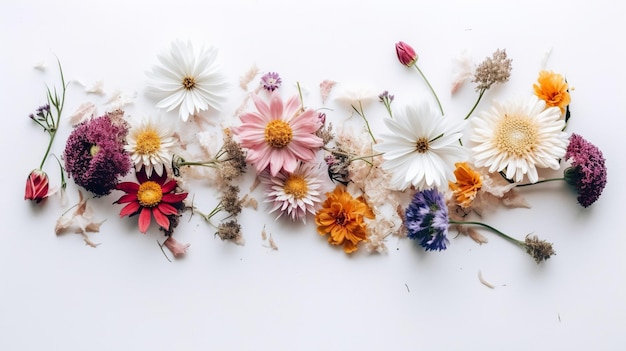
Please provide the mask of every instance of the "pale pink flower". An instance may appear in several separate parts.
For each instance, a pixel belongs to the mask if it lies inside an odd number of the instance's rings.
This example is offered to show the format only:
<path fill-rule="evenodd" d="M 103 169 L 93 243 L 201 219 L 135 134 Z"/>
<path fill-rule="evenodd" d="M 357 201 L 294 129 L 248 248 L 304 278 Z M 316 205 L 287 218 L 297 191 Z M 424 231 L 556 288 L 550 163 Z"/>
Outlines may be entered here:
<path fill-rule="evenodd" d="M 269 105 L 256 95 L 251 96 L 257 111 L 244 113 L 240 116 L 241 126 L 232 128 L 235 135 L 240 139 L 241 147 L 247 149 L 247 162 L 254 165 L 259 174 L 268 167 L 272 176 L 276 176 L 281 170 L 291 173 L 295 171 L 300 161 L 307 162 L 314 159 L 318 148 L 323 147 L 323 140 L 314 134 L 322 126 L 317 113 L 312 109 L 302 110 L 298 95 L 292 97 L 284 103 L 279 94 L 273 94 Z"/>
<path fill-rule="evenodd" d="M 189 248 L 190 244 L 184 244 L 177 241 L 172 237 L 170 236 L 165 240 L 164 244 L 174 255 L 174 257 L 178 257 L 183 255 L 187 253 L 187 249 Z"/>
<path fill-rule="evenodd" d="M 305 224 L 307 213 L 315 214 L 321 203 L 321 194 L 323 194 L 323 176 L 326 176 L 325 172 L 321 171 L 317 165 L 311 164 L 301 164 L 293 173 L 281 172 L 275 177 L 271 177 L 265 171 L 260 177 L 261 181 L 266 185 L 266 198 L 265 202 L 269 203 L 271 207 L 269 211 L 271 213 L 278 211 L 277 219 L 286 213 L 293 221 L 301 220 Z"/>

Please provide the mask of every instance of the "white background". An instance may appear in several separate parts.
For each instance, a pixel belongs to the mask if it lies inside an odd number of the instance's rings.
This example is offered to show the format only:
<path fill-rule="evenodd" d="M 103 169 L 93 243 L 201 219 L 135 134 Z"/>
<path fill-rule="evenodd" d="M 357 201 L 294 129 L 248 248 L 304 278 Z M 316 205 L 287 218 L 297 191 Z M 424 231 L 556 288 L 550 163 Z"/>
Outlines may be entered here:
<path fill-rule="evenodd" d="M 620 33 L 624 33 L 626 13 L 607 0 L 576 5 L 568 1 L 460 1 L 414 2 L 316 1 L 269 1 L 105 1 L 89 4 L 84 1 L 3 1 L 0 10 L 2 125 L 2 252 L 0 256 L 0 350 L 207 350 L 342 350 L 351 349 L 622 350 L 626 344 L 626 274 L 622 176 L 626 171 L 623 160 L 625 52 Z M 307 226 L 274 220 L 263 207 L 241 214 L 246 246 L 219 241 L 206 223 L 185 217 L 174 236 L 192 245 L 186 257 L 168 263 L 155 242 L 163 238 L 154 226 L 146 236 L 136 230 L 136 219 L 118 218 L 119 205 L 110 205 L 120 194 L 89 201 L 96 209 L 96 219 L 107 219 L 93 240 L 102 244 L 96 249 L 85 246 L 77 234 L 54 235 L 54 223 L 65 208 L 56 197 L 39 207 L 22 199 L 27 174 L 38 165 L 47 144 L 46 136 L 26 116 L 45 101 L 45 84 L 56 85 L 55 54 L 62 62 L 67 78 L 89 84 L 102 79 L 106 91 L 138 92 L 135 102 L 126 109 L 130 115 L 157 115 L 154 102 L 144 97 L 145 73 L 156 61 L 156 56 L 175 38 L 194 40 L 217 47 L 232 88 L 224 113 L 215 117 L 228 125 L 244 94 L 238 87 L 238 79 L 255 63 L 262 71 L 278 71 L 284 78 L 283 94 L 294 94 L 296 80 L 305 87 L 308 105 L 319 105 L 318 83 L 327 78 L 343 83 L 361 83 L 396 94 L 395 107 L 430 95 L 418 75 L 398 64 L 393 44 L 401 39 L 413 45 L 420 55 L 419 65 L 437 90 L 449 117 L 461 119 L 477 97 L 470 83 L 457 96 L 448 95 L 452 60 L 465 48 L 479 61 L 499 48 L 506 48 L 514 66 L 510 83 L 487 92 L 481 106 L 487 107 L 492 100 L 530 93 L 546 51 L 552 50 L 546 67 L 565 74 L 572 87 L 572 119 L 567 131 L 579 133 L 600 147 L 607 160 L 610 180 L 600 200 L 587 210 L 576 204 L 576 195 L 557 183 L 524 191 L 533 209 L 499 210 L 482 219 L 521 239 L 530 231 L 553 243 L 558 254 L 540 266 L 518 248 L 486 232 L 490 243 L 480 246 L 465 237 L 454 238 L 446 252 L 426 252 L 407 239 L 389 238 L 387 255 L 368 254 L 364 249 L 349 257 L 317 235 L 310 219 Z M 68 92 L 66 111 L 71 114 L 81 102 L 92 101 L 103 111 L 107 98 L 86 94 L 74 83 Z M 383 126 L 384 108 L 376 102 L 367 111 L 373 126 Z M 52 152 L 60 155 L 70 128 L 65 120 Z M 278 252 L 265 247 L 260 234 L 263 224 L 279 246 Z M 350 112 L 335 107 L 328 117 L 342 122 Z M 45 165 L 54 184 L 59 182 L 53 159 Z M 492 290 L 478 282 L 478 270 L 497 288 Z M 76 188 L 70 181 L 69 204 L 76 202 Z M 32 68 L 42 60 L 49 65 L 44 72 Z M 203 199 L 209 207 L 217 202 L 211 197 Z M 258 189 L 252 195 L 263 200 Z"/>

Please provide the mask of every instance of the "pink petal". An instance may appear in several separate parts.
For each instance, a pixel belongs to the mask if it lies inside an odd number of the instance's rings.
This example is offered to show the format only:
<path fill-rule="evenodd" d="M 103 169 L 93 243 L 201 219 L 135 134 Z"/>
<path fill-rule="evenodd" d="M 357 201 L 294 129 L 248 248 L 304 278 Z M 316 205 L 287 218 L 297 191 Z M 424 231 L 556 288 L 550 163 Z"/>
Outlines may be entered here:
<path fill-rule="evenodd" d="M 177 182 L 174 180 L 172 180 L 162 185 L 161 190 L 162 188 L 162 193 L 165 194 L 170 192 L 176 188 Z"/>
<path fill-rule="evenodd" d="M 173 238 L 171 236 L 166 239 L 167 240 L 163 243 L 174 255 L 176 257 L 186 254 L 188 248 L 189 248 L 190 244 L 183 244 L 177 241 Z"/>
<path fill-rule="evenodd" d="M 163 194 L 162 201 L 162 202 L 171 203 L 169 204 L 181 202 L 186 199 L 188 195 L 188 193 L 180 193 L 176 194 Z"/>
<path fill-rule="evenodd" d="M 137 193 L 139 189 L 139 184 L 131 182 L 120 182 L 116 187 L 117 190 L 119 190 L 123 191 L 127 193 Z"/>
<path fill-rule="evenodd" d="M 162 202 L 158 204 L 157 207 L 160 211 L 162 213 L 166 215 L 173 215 L 178 214 L 178 212 L 176 208 L 169 204 L 164 202 Z"/>
<path fill-rule="evenodd" d="M 137 202 L 132 202 L 128 204 L 120 211 L 120 217 L 122 217 L 132 215 L 136 213 L 140 208 L 141 207 L 139 203 Z"/>
<path fill-rule="evenodd" d="M 128 193 L 130 194 L 126 194 L 121 197 L 115 203 L 119 204 L 133 202 L 133 201 L 137 201 L 137 194 L 135 193 Z"/>
<path fill-rule="evenodd" d="M 269 116 L 270 116 L 272 120 L 279 120 L 283 119 L 283 104 L 282 100 L 278 94 L 274 94 L 270 102 L 270 112 Z"/>
<path fill-rule="evenodd" d="M 167 216 L 160 211 L 158 207 L 154 209 L 153 208 L 152 214 L 153 214 L 156 221 L 159 225 L 165 229 L 169 229 L 170 222 Z"/>
<path fill-rule="evenodd" d="M 264 119 L 270 119 L 267 117 L 271 116 L 271 112 L 269 107 L 261 98 L 254 94 L 251 97 L 260 115 L 264 117 Z"/>
<path fill-rule="evenodd" d="M 138 223 L 139 228 L 140 232 L 145 234 L 150 226 L 152 209 L 148 208 L 142 208 L 142 209 L 139 216 Z"/>

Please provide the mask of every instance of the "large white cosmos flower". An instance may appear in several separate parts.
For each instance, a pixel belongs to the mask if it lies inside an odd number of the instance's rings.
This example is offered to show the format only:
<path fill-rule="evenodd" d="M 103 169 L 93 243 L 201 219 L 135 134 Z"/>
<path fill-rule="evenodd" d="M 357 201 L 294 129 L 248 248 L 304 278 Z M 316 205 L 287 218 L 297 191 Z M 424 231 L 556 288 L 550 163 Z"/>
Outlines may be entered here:
<path fill-rule="evenodd" d="M 447 188 L 449 180 L 454 181 L 454 175 L 455 163 L 466 159 L 466 153 L 459 141 L 464 123 L 452 124 L 447 117 L 443 117 L 438 113 L 427 103 L 407 106 L 404 113 L 394 113 L 394 119 L 385 119 L 385 122 L 391 133 L 381 133 L 382 143 L 374 145 L 374 149 L 379 152 L 384 152 L 382 168 L 392 174 L 391 186 L 402 191 L 412 185 L 421 190 L 435 187 L 440 189 Z"/>
<path fill-rule="evenodd" d="M 153 67 L 152 71 L 147 72 L 149 91 L 159 100 L 156 107 L 165 109 L 169 111 L 179 107 L 179 117 L 186 122 L 190 116 L 208 108 L 219 109 L 226 97 L 222 94 L 226 84 L 225 78 L 220 71 L 216 62 L 217 51 L 214 47 L 207 48 L 202 46 L 197 54 L 191 42 L 177 41 L 172 42 L 170 50 L 158 56 L 160 64 Z"/>
<path fill-rule="evenodd" d="M 557 169 L 560 167 L 558 160 L 564 156 L 568 142 L 567 135 L 563 131 L 565 124 L 558 107 L 552 107 L 546 108 L 545 102 L 534 96 L 513 99 L 503 104 L 495 102 L 489 110 L 481 112 L 472 119 L 472 135 L 470 139 L 473 143 L 474 164 L 479 167 L 489 167 L 489 172 L 496 172 L 505 171 L 506 177 L 520 183 L 526 174 L 530 182 L 534 183 L 538 181 L 537 167 Z"/>

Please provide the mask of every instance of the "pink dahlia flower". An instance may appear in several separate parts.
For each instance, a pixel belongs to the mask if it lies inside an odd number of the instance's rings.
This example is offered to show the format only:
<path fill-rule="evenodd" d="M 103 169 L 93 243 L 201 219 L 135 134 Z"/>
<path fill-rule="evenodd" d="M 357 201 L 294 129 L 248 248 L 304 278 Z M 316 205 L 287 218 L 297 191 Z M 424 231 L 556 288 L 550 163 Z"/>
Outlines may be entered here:
<path fill-rule="evenodd" d="M 311 109 L 302 111 L 298 96 L 291 97 L 285 104 L 279 95 L 273 95 L 268 105 L 257 96 L 252 94 L 252 99 L 258 111 L 245 113 L 240 116 L 241 126 L 233 128 L 233 132 L 239 137 L 242 148 L 247 148 L 247 156 L 246 161 L 254 165 L 259 174 L 268 167 L 272 176 L 276 176 L 281 170 L 291 173 L 295 171 L 300 161 L 307 162 L 314 159 L 317 149 L 323 146 L 323 140 L 314 133 L 321 127 L 321 123 L 316 112 Z"/>

